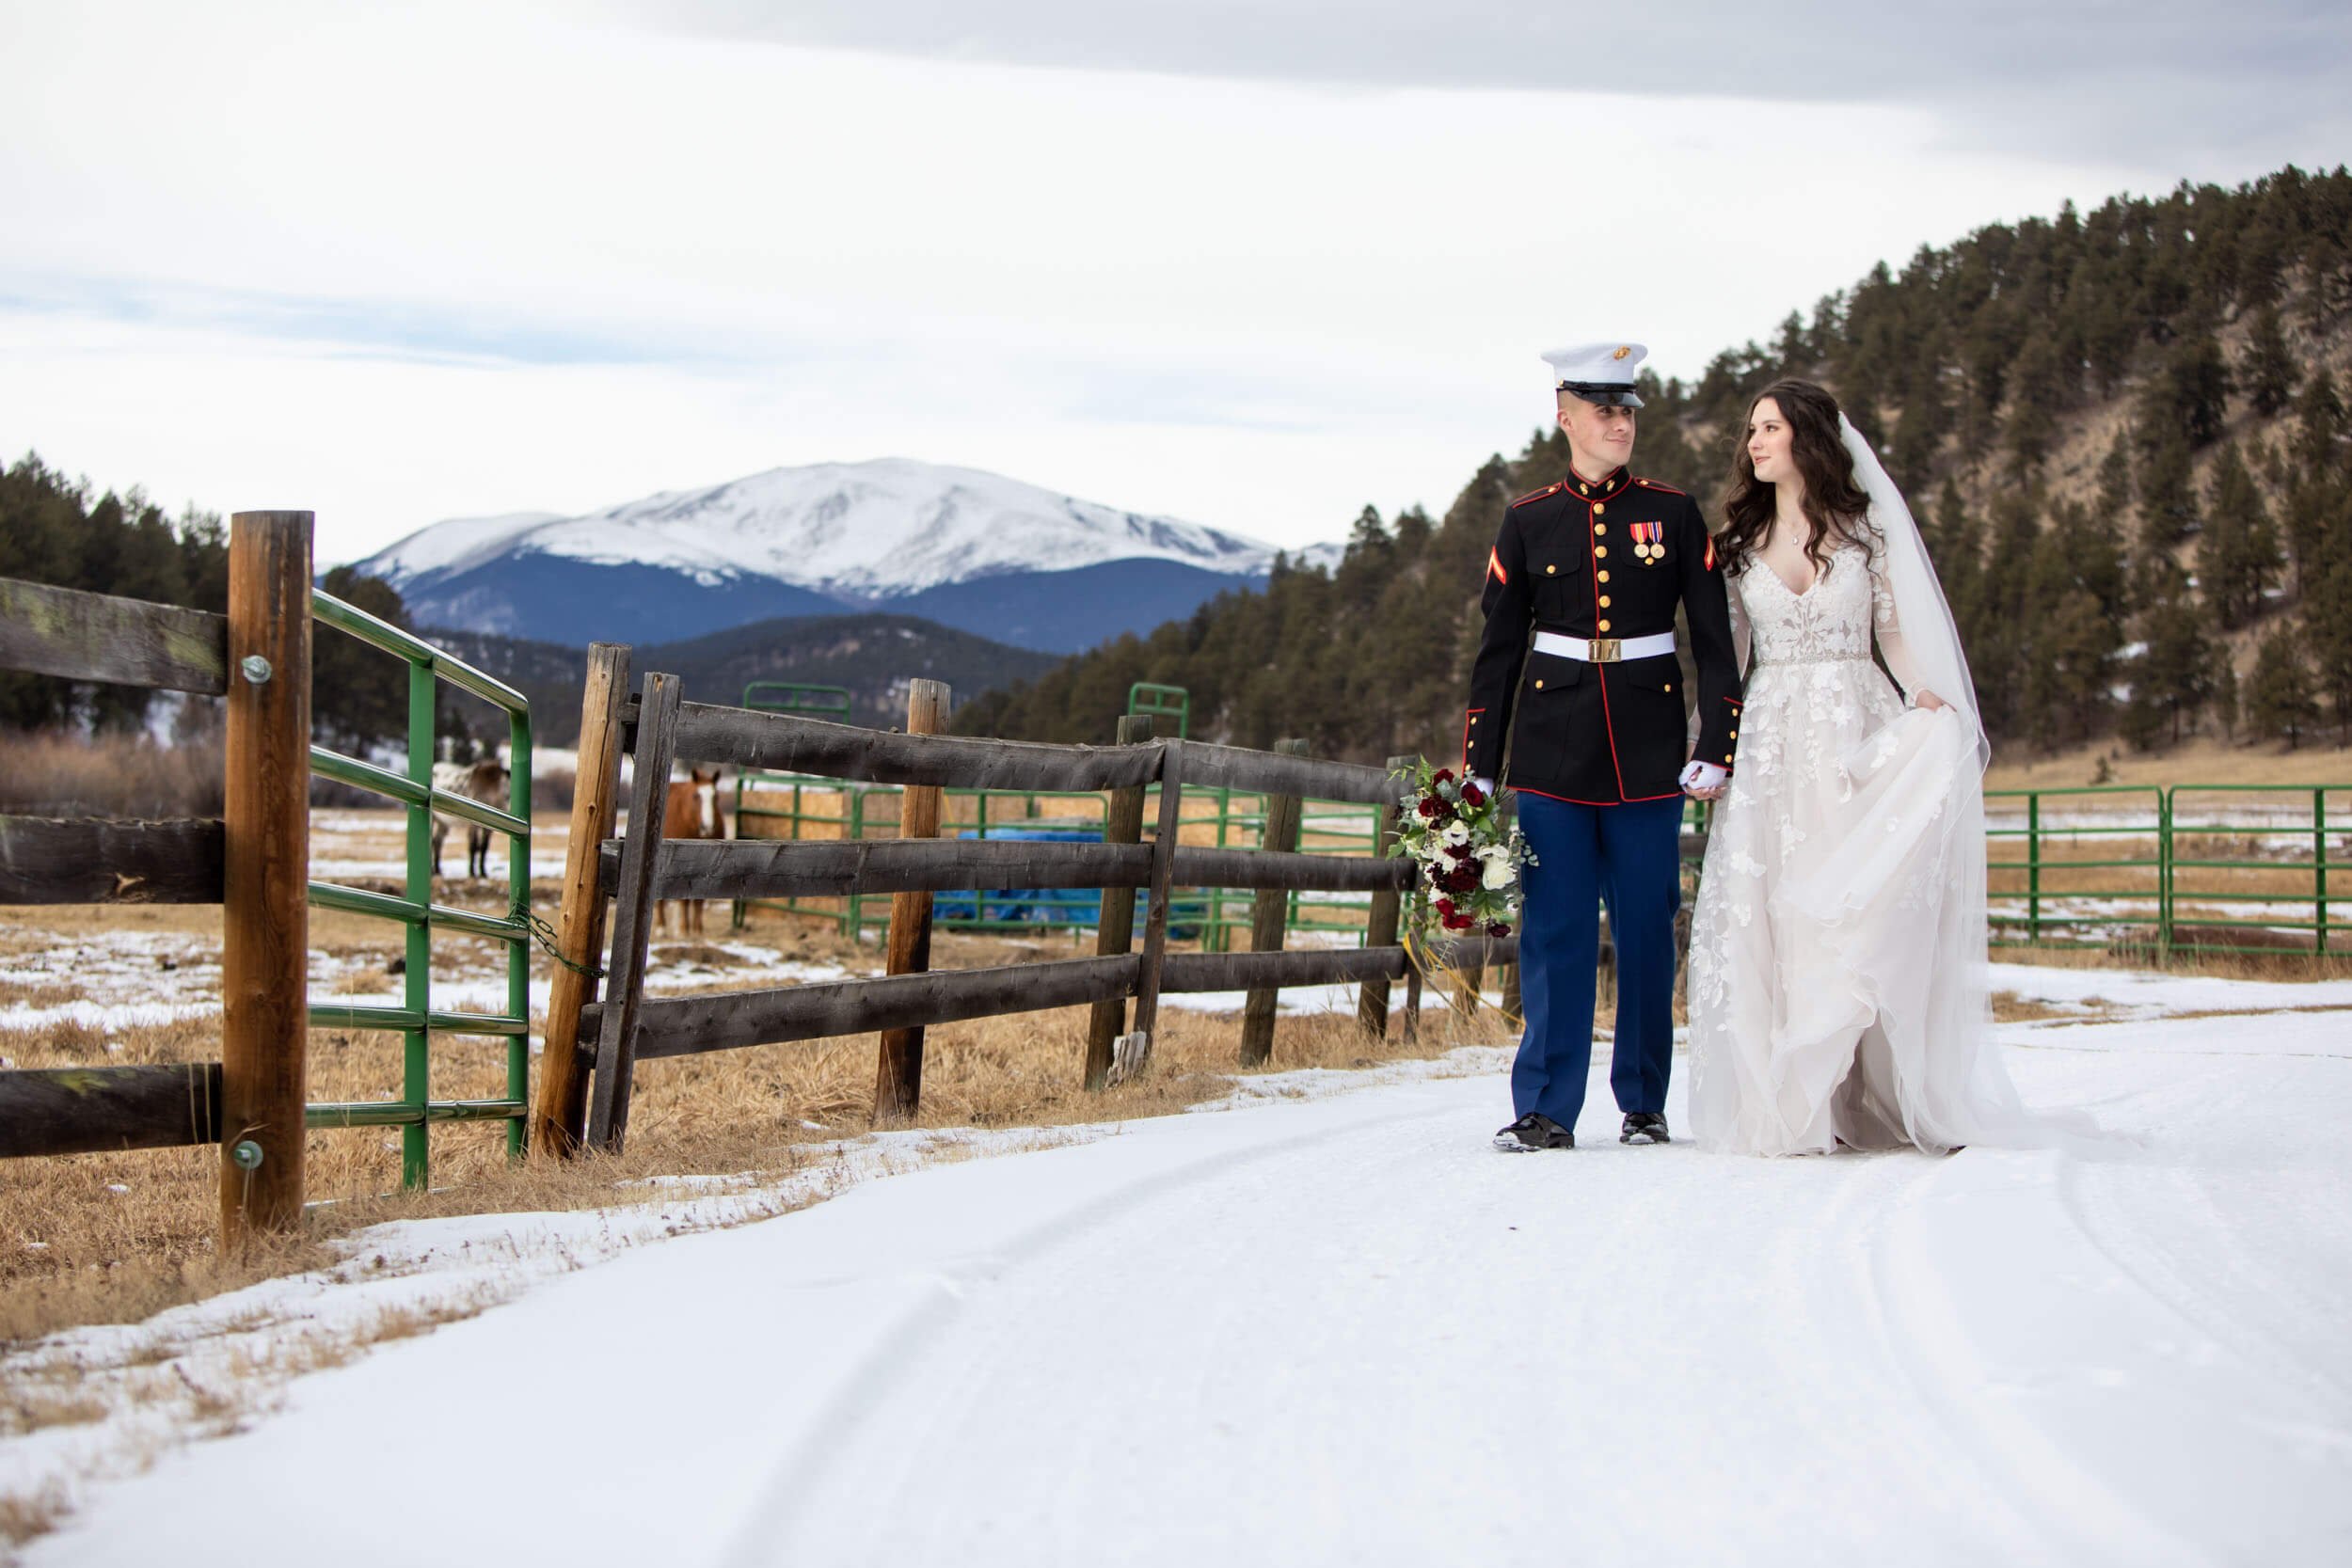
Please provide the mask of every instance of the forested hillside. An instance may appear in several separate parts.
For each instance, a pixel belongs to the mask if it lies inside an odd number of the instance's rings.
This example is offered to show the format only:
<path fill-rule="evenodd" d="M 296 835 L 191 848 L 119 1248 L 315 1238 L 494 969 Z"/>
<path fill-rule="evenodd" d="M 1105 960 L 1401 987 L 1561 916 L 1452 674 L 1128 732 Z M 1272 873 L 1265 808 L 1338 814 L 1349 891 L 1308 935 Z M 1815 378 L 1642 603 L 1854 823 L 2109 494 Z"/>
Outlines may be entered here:
<path fill-rule="evenodd" d="M 1749 399 L 1777 374 L 1803 373 L 1831 386 L 1911 495 L 1966 637 L 1986 722 L 2003 747 L 2054 748 L 2114 733 L 2140 747 L 2162 747 L 2197 729 L 2297 743 L 2321 726 L 2352 736 L 2352 175 L 2287 169 L 2235 189 L 2184 185 L 2159 199 L 2118 196 L 2092 212 L 1989 226 L 1789 313 L 1771 341 L 1724 352 L 1693 385 L 1650 378 L 1634 468 L 1689 488 L 1713 508 Z M 1364 511 L 1335 570 L 1278 570 L 1265 592 L 1228 594 L 1188 618 L 1066 661 L 1036 683 L 993 694 L 958 713 L 959 729 L 1028 738 L 1104 740 L 1132 680 L 1176 683 L 1191 690 L 1194 734 L 1252 745 L 1301 735 L 1320 752 L 1361 759 L 1453 747 L 1474 641 L 1481 567 L 1507 501 L 1565 471 L 1565 441 L 1541 430 L 1515 458 L 1489 458 L 1440 517 Z"/>

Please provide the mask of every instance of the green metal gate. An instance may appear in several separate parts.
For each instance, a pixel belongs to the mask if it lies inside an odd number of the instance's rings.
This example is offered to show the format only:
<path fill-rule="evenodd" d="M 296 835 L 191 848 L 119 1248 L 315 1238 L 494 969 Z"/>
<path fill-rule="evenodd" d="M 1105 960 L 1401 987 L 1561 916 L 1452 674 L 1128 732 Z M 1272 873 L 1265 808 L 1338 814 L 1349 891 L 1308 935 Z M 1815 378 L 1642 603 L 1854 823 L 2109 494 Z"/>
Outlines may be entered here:
<path fill-rule="evenodd" d="M 2352 922 L 2343 918 L 2352 884 L 2352 785 L 2180 784 L 1987 791 L 1988 815 L 2009 802 L 2023 805 L 2023 820 L 1997 815 L 1987 821 L 1990 939 L 1994 947 L 2146 945 L 2158 958 L 2176 951 L 2280 953 L 2281 938 L 2308 932 L 2311 952 L 2321 956 L 2352 952 Z"/>
<path fill-rule="evenodd" d="M 308 1008 L 310 1027 L 399 1031 L 405 1041 L 402 1098 L 391 1101 L 310 1104 L 306 1118 L 311 1128 L 400 1126 L 404 1187 L 424 1188 L 430 1180 L 430 1129 L 438 1122 L 505 1119 L 510 1156 L 524 1152 L 528 1097 L 532 727 L 528 702 L 519 692 L 409 634 L 326 594 L 313 592 L 313 619 L 402 659 L 407 670 L 407 761 L 405 774 L 314 746 L 310 753 L 313 773 L 398 801 L 405 808 L 405 897 L 310 880 L 310 905 L 392 921 L 405 928 L 405 995 L 401 1007 L 313 1004 Z M 458 687 L 500 707 L 508 717 L 510 785 L 508 812 L 432 787 L 436 713 L 440 681 Z M 432 820 L 436 813 L 508 836 L 509 910 L 500 918 L 433 902 Z M 433 1007 L 430 944 L 436 927 L 505 942 L 508 950 L 506 1009 L 499 1014 L 466 1013 Z M 504 1037 L 507 1043 L 507 1095 L 496 1100 L 437 1101 L 431 1094 L 431 1037 L 435 1033 Z"/>
<path fill-rule="evenodd" d="M 1188 738 L 1189 694 L 1187 689 L 1181 687 L 1147 682 L 1136 682 L 1131 685 L 1126 710 L 1127 716 L 1167 716 L 1175 718 L 1177 738 Z"/>

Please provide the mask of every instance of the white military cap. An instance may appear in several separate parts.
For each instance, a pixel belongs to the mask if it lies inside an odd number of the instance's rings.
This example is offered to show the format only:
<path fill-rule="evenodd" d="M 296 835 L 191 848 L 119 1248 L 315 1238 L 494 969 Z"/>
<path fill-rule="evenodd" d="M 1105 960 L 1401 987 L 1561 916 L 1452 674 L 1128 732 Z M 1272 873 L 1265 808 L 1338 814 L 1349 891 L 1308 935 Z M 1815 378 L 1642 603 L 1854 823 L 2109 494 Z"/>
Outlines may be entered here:
<path fill-rule="evenodd" d="M 1647 353 L 1644 344 L 1613 341 L 1575 345 L 1548 351 L 1542 356 L 1551 370 L 1554 388 L 1599 404 L 1640 408 L 1644 402 L 1633 390 L 1636 370 Z"/>

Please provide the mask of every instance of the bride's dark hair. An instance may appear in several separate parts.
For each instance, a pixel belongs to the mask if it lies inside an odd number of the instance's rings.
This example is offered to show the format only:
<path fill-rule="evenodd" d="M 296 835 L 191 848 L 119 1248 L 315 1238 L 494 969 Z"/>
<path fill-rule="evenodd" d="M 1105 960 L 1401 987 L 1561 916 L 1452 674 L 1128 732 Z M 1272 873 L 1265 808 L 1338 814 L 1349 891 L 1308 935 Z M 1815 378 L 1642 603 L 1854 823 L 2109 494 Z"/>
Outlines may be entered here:
<path fill-rule="evenodd" d="M 1723 505 L 1727 524 L 1715 542 L 1726 574 L 1743 573 L 1776 517 L 1776 486 L 1757 480 L 1748 451 L 1748 424 L 1760 402 L 1773 400 L 1792 433 L 1791 457 L 1804 486 L 1801 507 L 1811 528 L 1804 550 L 1819 575 L 1828 573 L 1831 551 L 1845 544 L 1874 549 L 1877 536 L 1867 517 L 1868 499 L 1855 480 L 1852 458 L 1841 438 L 1839 407 L 1827 390 L 1813 382 L 1784 377 L 1758 392 L 1735 436 L 1730 478 Z"/>

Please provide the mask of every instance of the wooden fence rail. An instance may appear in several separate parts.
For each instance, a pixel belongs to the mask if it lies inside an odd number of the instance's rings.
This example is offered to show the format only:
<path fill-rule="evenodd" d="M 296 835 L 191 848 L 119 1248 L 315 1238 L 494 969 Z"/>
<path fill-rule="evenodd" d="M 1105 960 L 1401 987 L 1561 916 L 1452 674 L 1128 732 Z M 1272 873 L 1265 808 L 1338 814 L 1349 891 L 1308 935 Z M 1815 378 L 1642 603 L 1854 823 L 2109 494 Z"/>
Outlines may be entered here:
<path fill-rule="evenodd" d="M 155 821 L 66 820 L 0 816 L 0 904 L 215 902 L 223 905 L 223 1062 L 0 1071 L 0 1157 L 219 1144 L 221 1240 L 232 1245 L 251 1230 L 285 1230 L 299 1224 L 304 1190 L 308 816 L 311 513 L 246 511 L 230 518 L 228 615 L 0 578 L 0 668 L 66 679 L 226 697 L 224 818 Z"/>
<path fill-rule="evenodd" d="M 1397 784 L 1387 770 L 1302 755 L 1149 736 L 1148 723 L 1123 723 L 1116 746 L 1051 745 L 931 734 L 947 694 L 922 682 L 911 693 L 908 733 L 882 733 L 808 717 L 687 702 L 674 675 L 649 673 L 641 698 L 601 706 L 593 681 L 582 735 L 609 734 L 637 759 L 627 832 L 596 845 L 595 874 L 568 884 L 562 930 L 590 929 L 589 907 L 611 898 L 615 911 L 603 999 L 583 984 L 554 999 L 548 1038 L 579 1043 L 548 1063 L 549 1085 L 593 1076 L 593 1091 L 543 1089 L 540 1143 L 549 1149 L 622 1148 L 636 1061 L 855 1034 L 881 1034 L 876 1119 L 910 1116 L 919 1105 L 922 1031 L 933 1025 L 1083 1005 L 1093 1006 L 1081 1071 L 1089 1089 L 1147 1065 L 1162 993 L 1248 992 L 1243 1060 L 1263 1060 L 1271 1037 L 1274 993 L 1284 987 L 1359 985 L 1359 1020 L 1385 1031 L 1388 987 L 1412 968 L 1395 935 L 1395 909 L 1419 874 L 1409 861 L 1299 853 L 1294 825 L 1299 798 L 1394 805 Z M 653 900 L 865 896 L 895 897 L 889 973 L 878 977 L 690 997 L 654 998 L 643 992 Z M 662 840 L 660 797 L 673 765 L 719 764 L 907 788 L 901 836 L 884 840 Z M 930 972 L 921 919 L 930 894 L 1013 888 L 1101 889 L 1105 897 L 1095 956 L 956 972 Z M 1364 949 L 1284 951 L 1275 936 L 1235 954 L 1169 954 L 1173 891 L 1200 886 L 1258 890 L 1269 925 L 1291 893 L 1373 893 L 1378 939 Z M 1110 793 L 1104 843 L 938 838 L 922 801 L 942 787 Z M 1182 845 L 1182 796 L 1186 784 L 1256 792 L 1278 803 L 1268 847 L 1253 850 Z M 614 787 L 602 768 L 581 775 L 574 824 L 613 822 Z M 1515 942 L 1454 943 L 1451 961 L 1467 973 L 1517 961 Z M 1140 843 L 1143 792 L 1160 787 L 1157 831 Z M 1146 890 L 1141 951 L 1130 951 L 1136 888 Z M 626 670 L 625 648 L 606 659 Z"/>

